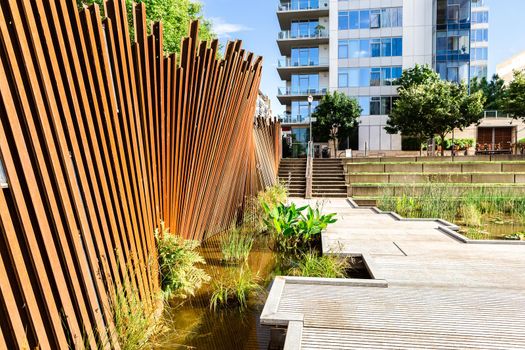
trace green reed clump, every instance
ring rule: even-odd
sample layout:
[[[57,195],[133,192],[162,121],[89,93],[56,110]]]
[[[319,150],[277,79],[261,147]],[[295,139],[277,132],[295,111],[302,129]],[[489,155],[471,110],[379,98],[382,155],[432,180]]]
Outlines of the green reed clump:
[[[462,219],[469,225],[478,226],[481,222],[481,215],[506,215],[513,216],[522,221],[525,219],[525,195],[513,193],[507,190],[503,190],[493,187],[481,187],[466,189],[462,189],[444,184],[431,183],[417,189],[408,187],[406,192],[403,196],[397,197],[386,195],[379,199],[378,205],[382,210],[394,211],[403,216],[415,218],[440,218],[450,221]]]
[[[128,350],[140,350],[153,348],[154,343],[153,338],[165,332],[166,330],[161,318],[157,315],[155,308],[144,301],[140,299],[138,291],[127,288],[127,292],[124,288],[115,292],[115,296],[111,302],[110,307],[113,317],[116,335],[121,349]]]
[[[268,230],[264,221],[265,215],[263,207],[265,203],[270,207],[273,208],[282,203],[286,203],[288,199],[288,191],[284,183],[280,182],[272,186],[267,187],[265,190],[261,191],[254,197],[248,198],[245,208],[243,221],[243,225],[251,227],[255,234],[260,234]]]
[[[238,269],[232,269],[230,273],[213,282],[212,287],[212,294],[210,300],[210,309],[215,310],[221,307],[230,307],[237,306],[241,311],[247,309],[249,299],[256,294],[263,290],[259,283],[259,276],[253,274],[249,268],[242,268]]]
[[[351,265],[347,258],[334,255],[325,255],[321,256],[314,252],[309,252],[302,255],[300,259],[295,266],[289,269],[288,273],[293,276],[328,278],[347,278],[347,272]]]
[[[250,231],[244,228],[239,228],[233,225],[224,235],[220,243],[223,261],[227,263],[236,264],[248,261],[249,255],[254,243],[254,236]]]

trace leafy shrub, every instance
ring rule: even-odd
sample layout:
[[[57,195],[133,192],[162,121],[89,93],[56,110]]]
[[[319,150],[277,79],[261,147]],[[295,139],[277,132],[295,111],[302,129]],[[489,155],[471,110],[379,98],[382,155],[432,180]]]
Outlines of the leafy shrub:
[[[294,276],[329,278],[347,278],[346,272],[351,266],[351,265],[347,258],[334,255],[319,256],[317,253],[311,251],[302,255],[296,266],[290,269],[289,273]]]
[[[189,295],[194,296],[195,292],[203,285],[201,284],[208,282],[210,278],[203,269],[196,267],[200,264],[205,264],[205,260],[196,250],[200,244],[198,241],[186,240],[179,236],[172,234],[161,224],[162,236],[157,229],[155,235],[157,241],[160,270],[163,294],[166,299],[173,297],[187,298]]]
[[[239,228],[234,225],[232,225],[231,229],[227,232],[225,234],[221,241],[221,249],[223,260],[228,263],[239,263],[247,261],[249,255],[254,243],[254,238],[252,234],[246,230]]]
[[[311,247],[312,240],[318,237],[321,232],[330,224],[336,222],[335,214],[321,215],[319,208],[313,209],[309,206],[297,208],[293,202],[291,205],[280,204],[272,209],[267,205],[263,203],[263,207],[266,214],[265,222],[272,231],[275,241],[277,250],[281,252],[288,253],[299,254],[305,251]],[[307,214],[302,214],[305,209]]]
[[[223,278],[213,282],[212,287],[213,291],[210,300],[210,308],[214,310],[218,309],[220,307],[237,306],[242,310],[247,309],[249,298],[262,290],[261,286],[258,283],[259,279],[258,275],[253,275],[250,269],[247,269],[243,268],[233,270]]]

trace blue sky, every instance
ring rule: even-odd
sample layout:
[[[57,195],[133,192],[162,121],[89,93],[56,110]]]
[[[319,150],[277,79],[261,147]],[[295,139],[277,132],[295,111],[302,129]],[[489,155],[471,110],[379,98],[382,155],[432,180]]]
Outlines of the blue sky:
[[[261,90],[272,98],[272,107],[275,113],[280,114],[284,109],[275,98],[277,89],[282,83],[276,71],[277,61],[280,57],[276,42],[277,33],[279,28],[275,12],[278,0],[201,0],[204,6],[204,16],[214,21],[214,27],[222,42],[235,39],[243,39],[243,47],[248,50],[264,57],[263,79],[261,85]],[[489,75],[493,74],[498,63],[525,49],[525,30],[524,24],[525,0],[489,0],[488,4],[490,8],[489,57]]]

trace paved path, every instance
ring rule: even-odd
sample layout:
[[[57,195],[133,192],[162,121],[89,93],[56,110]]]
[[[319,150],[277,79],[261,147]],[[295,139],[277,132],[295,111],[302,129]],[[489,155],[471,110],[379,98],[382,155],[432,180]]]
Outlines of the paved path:
[[[432,220],[403,220],[397,216],[370,209],[355,208],[348,200],[333,199],[323,202],[323,212],[337,212],[339,220],[323,236],[323,250],[327,253],[362,255],[375,280],[327,280],[278,277],[273,286],[262,316],[262,321],[267,324],[288,325],[287,348],[292,349],[356,349],[360,348],[381,349],[439,349],[525,349],[525,244],[482,243],[470,241],[455,233],[455,226],[442,221]],[[295,200],[299,205],[309,201]]]

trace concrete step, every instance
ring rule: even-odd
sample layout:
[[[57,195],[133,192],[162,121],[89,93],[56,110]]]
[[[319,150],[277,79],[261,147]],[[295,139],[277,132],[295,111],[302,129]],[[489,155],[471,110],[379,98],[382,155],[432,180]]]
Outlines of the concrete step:
[[[525,172],[525,163],[521,162],[442,162],[420,163],[401,162],[399,163],[348,163],[343,166],[346,173],[514,173]]]
[[[421,184],[416,184],[409,186],[405,184],[354,184],[348,187],[348,193],[353,197],[371,197],[394,196],[399,197],[405,195],[420,195],[428,192],[428,186]],[[525,194],[525,185],[501,184],[483,184],[483,188],[486,189],[496,191],[504,195],[521,195]],[[459,196],[472,190],[475,190],[481,187],[473,184],[465,183],[455,183],[445,190],[452,196]]]
[[[315,198],[346,198],[349,196],[345,193],[312,193],[312,197]]]
[[[346,177],[347,182],[352,184],[365,183],[407,183],[411,184],[418,183],[486,183],[488,184],[493,183],[508,183],[525,184],[525,173],[444,173],[434,174],[412,173],[400,173],[394,174],[376,173],[370,174],[347,174]]]

